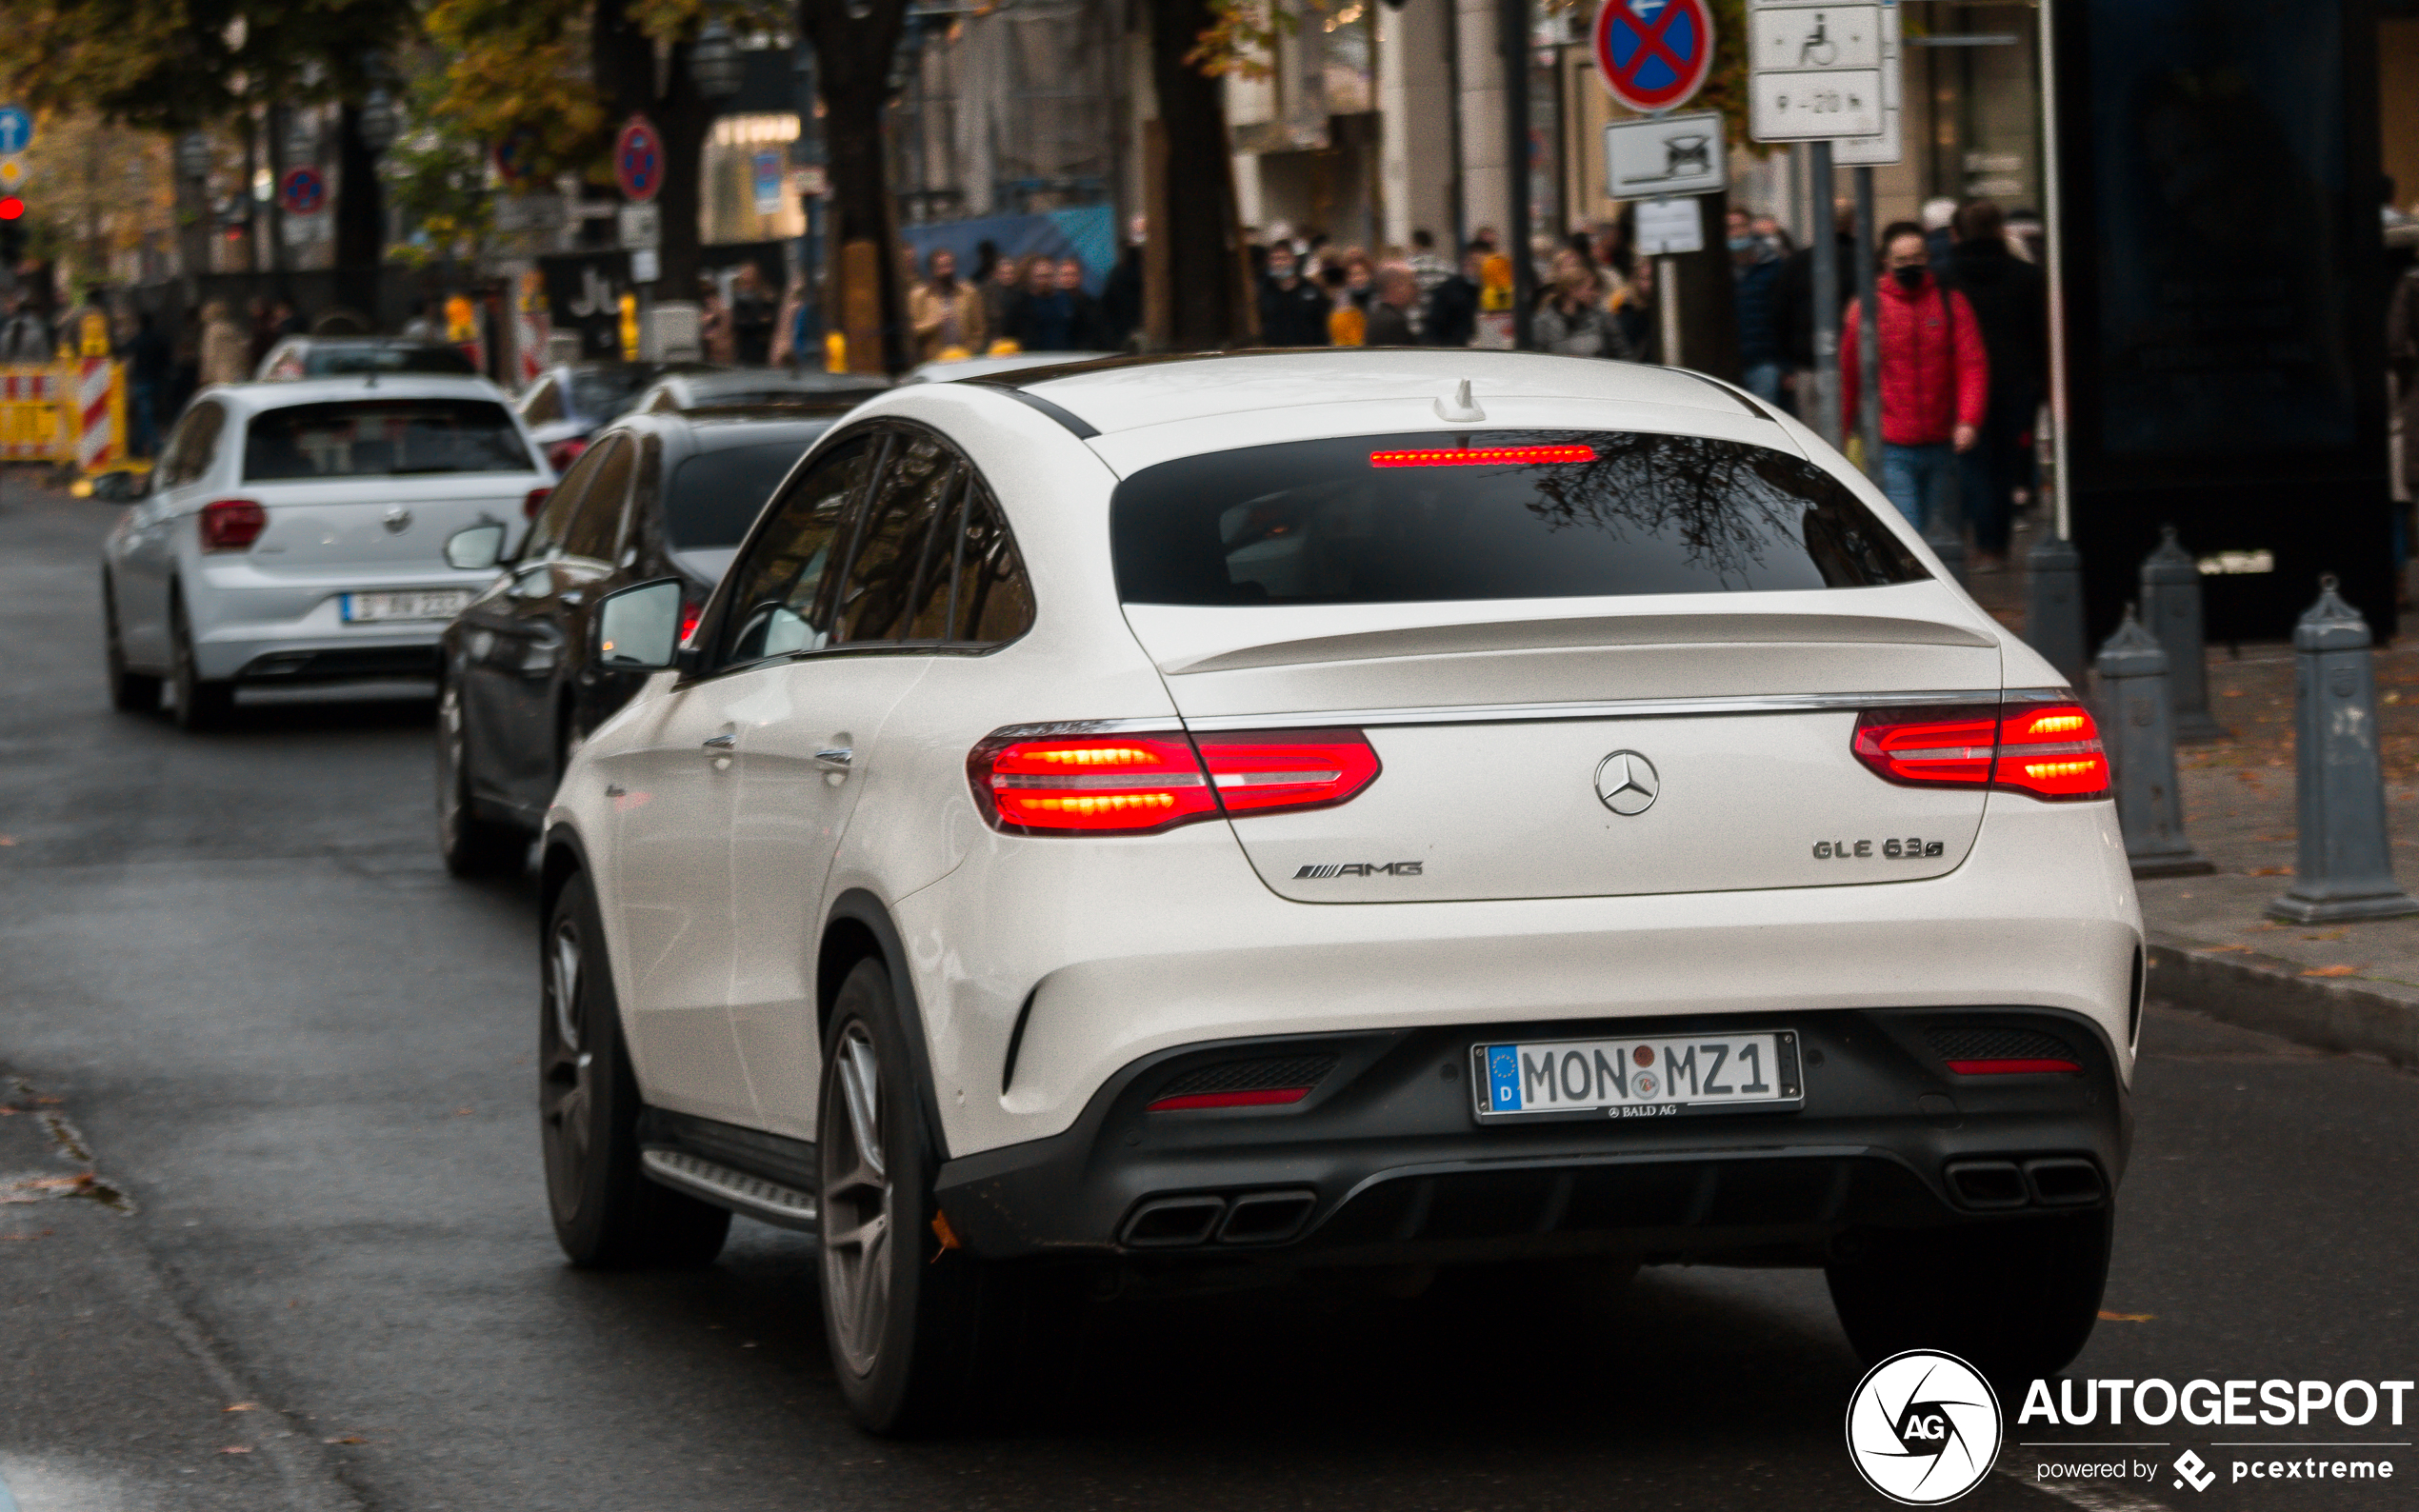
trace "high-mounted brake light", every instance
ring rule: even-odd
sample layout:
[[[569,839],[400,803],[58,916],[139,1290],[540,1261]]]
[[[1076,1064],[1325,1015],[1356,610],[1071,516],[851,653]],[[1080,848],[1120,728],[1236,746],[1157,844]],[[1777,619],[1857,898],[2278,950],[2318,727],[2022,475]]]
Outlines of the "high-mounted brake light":
[[[1988,786],[2054,801],[2098,798],[2109,791],[2109,766],[2090,713],[2078,705],[2068,703],[2010,704],[1996,706],[1869,710],[1860,714],[1851,744],[1856,756],[1884,779],[1905,786]]]
[[[1160,830],[1200,819],[1332,806],[1349,800],[1379,774],[1379,762],[1365,736],[1353,728],[1213,734],[1191,739],[1179,732],[1124,736],[991,737],[969,754],[969,778],[988,819],[997,827],[1015,832],[1137,832]]]
[[[1369,461],[1372,468],[1385,468],[1580,463],[1595,461],[1594,448],[1580,443],[1507,448],[1475,448],[1442,449],[1372,450]]]
[[[198,514],[198,527],[201,546],[205,552],[241,551],[250,548],[264,531],[268,521],[265,509],[258,502],[241,499],[223,499],[205,504]]]

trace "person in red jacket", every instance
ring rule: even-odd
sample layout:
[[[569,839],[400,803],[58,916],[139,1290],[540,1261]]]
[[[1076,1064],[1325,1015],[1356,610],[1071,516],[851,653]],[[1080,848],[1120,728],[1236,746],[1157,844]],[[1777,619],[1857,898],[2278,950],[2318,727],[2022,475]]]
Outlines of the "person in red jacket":
[[[1941,509],[1957,469],[1956,455],[1974,447],[1989,407],[1989,368],[1981,332],[1964,294],[1941,287],[1930,269],[1929,248],[1921,227],[1903,221],[1885,229],[1882,273],[1873,287],[1877,313],[1883,444],[1882,484],[1885,494],[1919,529]],[[1861,300],[1850,305],[1841,335],[1841,380],[1850,414],[1859,391],[1861,362]]]

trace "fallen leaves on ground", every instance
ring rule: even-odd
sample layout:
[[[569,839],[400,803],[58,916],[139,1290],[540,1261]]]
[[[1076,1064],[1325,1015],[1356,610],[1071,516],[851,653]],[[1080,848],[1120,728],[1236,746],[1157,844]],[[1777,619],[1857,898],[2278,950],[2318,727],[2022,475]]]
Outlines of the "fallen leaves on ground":
[[[13,1243],[31,1242],[52,1235],[52,1230],[46,1229],[28,1233],[0,1234],[0,1243]]]
[[[2249,952],[2252,949],[2250,945],[2240,944],[2224,945],[2201,947],[2197,953]]]
[[[2308,941],[2334,942],[2346,939],[2351,931],[2347,927],[2325,932],[2306,934],[2299,938]]]
[[[365,1437],[355,1434],[325,1439],[322,1443],[332,1445],[349,1444],[363,1444],[369,1442]]]
[[[2289,876],[2296,874],[2292,866],[2268,866],[2249,869],[2244,875],[2256,877],[2269,876]]]
[[[250,1402],[243,1402],[223,1408],[222,1412],[232,1413],[258,1410],[258,1403]]]
[[[24,1178],[0,1185],[0,1204],[27,1204],[42,1201],[53,1195],[76,1193],[90,1187],[95,1178],[88,1172],[67,1176]]]
[[[2364,968],[2358,965],[2337,965],[2306,969],[2300,974],[2305,977],[2334,978],[2357,976]]]
[[[2152,1321],[2156,1315],[2146,1313],[2125,1313],[2102,1309],[2097,1314],[2099,1321],[2113,1322],[2131,1322],[2135,1323]]]
[[[248,1454],[253,1452],[252,1447],[248,1445],[230,1445],[222,1447],[215,1452],[228,1455]]]

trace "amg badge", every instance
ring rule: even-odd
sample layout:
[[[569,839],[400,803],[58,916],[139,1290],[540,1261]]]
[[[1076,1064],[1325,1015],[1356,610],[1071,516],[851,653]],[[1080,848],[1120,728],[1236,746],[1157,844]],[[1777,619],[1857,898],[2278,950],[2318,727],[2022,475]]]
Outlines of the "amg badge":
[[[1424,863],[1417,861],[1402,861],[1389,864],[1341,864],[1302,865],[1294,875],[1294,880],[1317,880],[1340,877],[1367,877],[1380,875],[1409,877],[1421,876]]]

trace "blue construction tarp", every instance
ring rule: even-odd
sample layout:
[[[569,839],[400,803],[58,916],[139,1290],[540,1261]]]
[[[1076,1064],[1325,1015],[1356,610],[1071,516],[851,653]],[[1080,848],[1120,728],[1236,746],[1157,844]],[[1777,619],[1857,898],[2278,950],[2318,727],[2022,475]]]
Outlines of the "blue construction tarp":
[[[1033,214],[1004,215],[901,228],[904,240],[913,249],[920,273],[930,251],[944,248],[955,254],[961,276],[970,277],[978,265],[977,249],[988,239],[1005,258],[1015,259],[1030,254],[1079,258],[1085,269],[1084,288],[1098,296],[1117,256],[1114,209],[1105,204]]]

